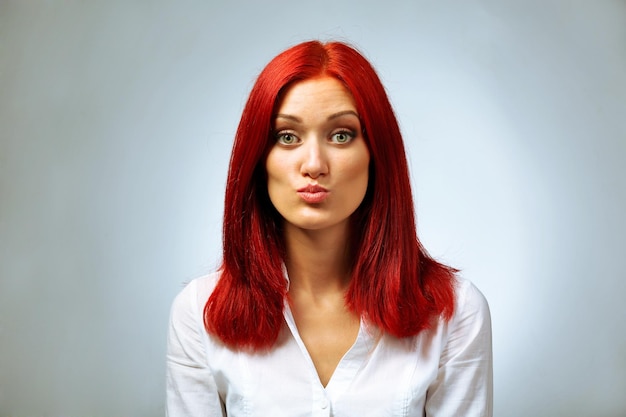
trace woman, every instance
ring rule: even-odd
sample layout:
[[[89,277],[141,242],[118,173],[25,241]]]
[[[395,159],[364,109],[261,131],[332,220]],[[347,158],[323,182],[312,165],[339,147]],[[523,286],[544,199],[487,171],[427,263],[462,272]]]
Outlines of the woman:
[[[294,46],[275,57],[259,75],[243,112],[233,147],[226,189],[223,234],[223,265],[217,273],[192,281],[173,302],[168,342],[167,403],[169,416],[351,416],[492,416],[492,373],[490,316],[486,300],[472,284],[455,275],[455,270],[432,259],[417,240],[408,168],[398,124],[381,82],[367,60],[354,49],[342,43],[310,41]]]

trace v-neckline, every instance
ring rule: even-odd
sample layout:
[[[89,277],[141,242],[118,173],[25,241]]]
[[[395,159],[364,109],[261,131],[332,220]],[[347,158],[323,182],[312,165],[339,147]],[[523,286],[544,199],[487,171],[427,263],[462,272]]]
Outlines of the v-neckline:
[[[356,338],[354,342],[339,361],[326,385],[322,384],[311,356],[300,335],[291,310],[288,303],[285,303],[284,314],[285,320],[289,329],[309,366],[312,376],[319,385],[333,401],[339,398],[348,388],[356,376],[359,370],[365,363],[370,353],[375,346],[376,338],[362,318],[360,320],[359,330]]]

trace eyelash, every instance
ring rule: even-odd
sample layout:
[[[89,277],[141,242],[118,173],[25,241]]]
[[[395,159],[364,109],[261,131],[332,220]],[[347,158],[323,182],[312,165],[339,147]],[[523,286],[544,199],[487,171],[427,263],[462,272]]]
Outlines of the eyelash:
[[[341,129],[331,133],[330,138],[331,143],[342,144],[346,144],[350,142],[355,138],[357,134],[354,130],[346,129]],[[287,131],[279,131],[274,134],[277,143],[285,145],[292,145],[299,142],[299,138],[294,133]],[[346,141],[344,142],[337,141],[332,139],[338,135],[344,135],[348,137]],[[287,143],[283,140],[287,137],[292,137],[296,141]]]
[[[283,138],[288,137],[288,136],[294,138],[296,142],[298,139],[296,135],[292,133],[288,132],[280,131],[282,132],[278,132],[275,134],[276,142],[285,145],[291,145],[294,143],[285,143]]]
[[[331,139],[338,135],[343,135],[348,137],[348,138],[345,142],[341,142],[333,141],[333,143],[336,143],[343,144],[351,142],[356,136],[356,132],[352,130],[344,129],[342,129],[331,134]]]

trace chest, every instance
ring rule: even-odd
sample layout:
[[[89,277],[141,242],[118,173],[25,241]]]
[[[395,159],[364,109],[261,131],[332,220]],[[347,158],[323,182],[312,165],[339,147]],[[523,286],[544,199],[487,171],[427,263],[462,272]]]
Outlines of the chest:
[[[251,354],[236,354],[219,346],[209,344],[208,358],[214,375],[219,393],[229,416],[290,416],[330,416],[339,417],[422,416],[428,387],[436,379],[440,349],[431,336],[428,343],[421,343],[421,337],[401,340],[386,336],[372,335],[360,322],[354,342],[341,357],[325,387],[322,382],[312,356],[299,333],[292,316],[288,315],[275,348],[268,352]]]
[[[345,311],[328,314],[321,312],[296,314],[296,310],[292,310],[294,327],[293,335],[303,346],[305,356],[309,357],[323,386],[327,386],[334,372],[341,360],[355,343],[360,330],[360,319],[352,313]]]

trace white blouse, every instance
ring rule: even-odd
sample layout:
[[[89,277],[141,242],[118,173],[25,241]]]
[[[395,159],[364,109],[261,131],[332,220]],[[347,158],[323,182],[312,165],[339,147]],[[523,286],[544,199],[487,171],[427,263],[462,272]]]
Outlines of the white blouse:
[[[167,416],[174,417],[226,416],[231,417],[295,417],[302,416],[367,417],[406,416],[465,417],[492,416],[492,362],[490,314],[486,300],[476,287],[467,280],[459,279],[456,288],[457,301],[455,314],[449,322],[439,320],[436,326],[415,336],[401,339],[383,333],[362,320],[356,341],[341,360],[326,387],[321,384],[313,363],[300,337],[289,307],[285,302],[284,324],[276,344],[270,351],[254,353],[232,350],[221,343],[219,339],[206,333],[203,323],[203,309],[219,275],[215,273],[190,282],[175,299],[171,312],[167,351]]]

